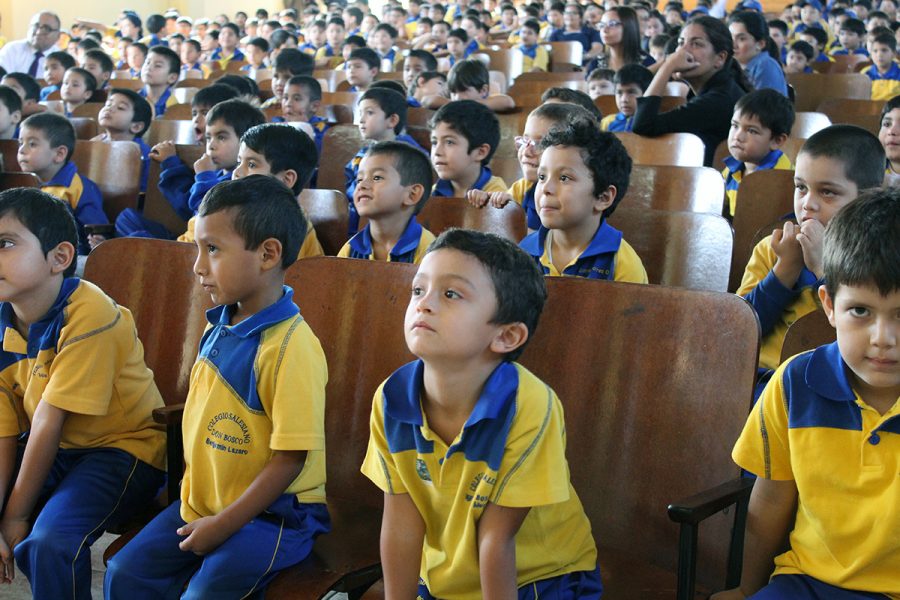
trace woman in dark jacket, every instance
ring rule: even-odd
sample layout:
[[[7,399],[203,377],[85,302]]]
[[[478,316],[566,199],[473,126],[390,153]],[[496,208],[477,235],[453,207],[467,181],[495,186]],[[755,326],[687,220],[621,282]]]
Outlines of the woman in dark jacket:
[[[678,49],[663,62],[643,96],[637,100],[637,108],[633,124],[634,133],[651,136],[680,132],[698,135],[705,145],[704,165],[711,166],[717,145],[728,136],[735,103],[742,96],[753,89],[740,66],[733,58],[733,46],[730,30],[720,21],[707,15],[690,19],[680,33]],[[676,75],[691,88],[686,105],[664,113],[659,112],[661,98],[672,75]]]

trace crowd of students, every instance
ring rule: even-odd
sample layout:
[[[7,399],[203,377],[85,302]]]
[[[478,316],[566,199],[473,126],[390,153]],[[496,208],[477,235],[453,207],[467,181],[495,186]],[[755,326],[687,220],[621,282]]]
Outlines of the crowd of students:
[[[747,0],[730,16],[703,0],[690,15],[672,1],[660,13],[642,2],[511,4],[472,0],[449,6],[412,0],[404,7],[389,1],[378,19],[363,1],[280,12],[193,20],[173,12],[146,18],[125,10],[114,27],[79,22],[63,48],[43,55],[43,85],[26,72],[5,73],[0,84],[0,138],[19,139],[18,166],[37,175],[42,188],[0,191],[0,387],[9,399],[0,410],[0,583],[13,579],[15,563],[29,579],[35,598],[87,597],[90,584],[89,547],[103,531],[151,501],[165,480],[164,439],[149,417],[162,402],[144,358],[131,313],[75,274],[77,259],[107,239],[85,226],[108,222],[99,189],[72,162],[76,136],[69,116],[101,89],[107,97],[97,119],[100,141],[134,141],[142,151],[141,190],[146,190],[150,160],[160,163],[159,190],[187,227],[173,232],[131,207],[115,219],[115,235],[175,239],[197,245],[194,273],[215,304],[195,362],[183,420],[185,473],[179,497],[109,561],[104,588],[106,598],[243,597],[258,592],[280,571],[301,561],[330,526],[325,493],[324,405],[328,369],[321,346],[284,285],[286,271],[296,260],[325,254],[312,223],[296,202],[304,188],[315,187],[328,121],[319,114],[324,94],[314,69],[343,69],[352,92],[362,149],[343,167],[350,222],[340,257],[418,264],[403,328],[415,362],[399,368],[374,392],[370,443],[361,471],[385,493],[381,556],[388,598],[599,598],[602,586],[593,534],[567,472],[563,401],[516,361],[534,332],[547,295],[544,275],[648,284],[640,255],[608,221],[629,190],[633,164],[617,132],[651,135],[685,131],[701,137],[708,166],[720,141],[727,140],[724,216],[734,216],[742,178],[765,169],[794,169],[794,214],[755,246],[738,290],[759,316],[762,338],[754,405],[732,457],[754,476],[741,585],[714,598],[900,598],[900,518],[893,509],[900,487],[900,192],[884,184],[900,166],[900,69],[894,61],[896,5],[805,0],[767,23],[756,0]],[[793,164],[783,151],[796,117],[783,73],[807,70],[809,61],[869,52],[874,98],[886,98],[879,137],[852,125],[832,125],[809,137]],[[526,71],[546,70],[550,57],[540,41],[577,41],[583,46],[587,92],[548,88],[514,140],[522,177],[509,185],[490,170],[502,136],[496,112],[515,107],[514,99],[492,88],[488,67],[475,56],[494,36],[523,54]],[[530,233],[517,245],[490,234],[454,229],[435,237],[415,218],[432,196],[454,198],[485,211],[519,203]],[[183,163],[172,140],[147,147],[141,136],[175,103],[175,82],[224,70],[233,61],[243,65],[191,97],[192,131],[205,152],[192,166]],[[803,315],[822,308],[837,331],[837,342],[778,363],[787,328]],[[431,108],[429,149],[407,133],[409,106]],[[662,112],[660,100],[673,80],[691,88],[684,105]],[[594,99],[614,93],[619,113],[601,116]],[[257,77],[272,73],[272,98],[261,103]],[[141,79],[141,91],[117,86],[113,73]],[[375,79],[380,71],[403,70],[402,81]],[[57,92],[62,102],[61,115],[42,105]]]

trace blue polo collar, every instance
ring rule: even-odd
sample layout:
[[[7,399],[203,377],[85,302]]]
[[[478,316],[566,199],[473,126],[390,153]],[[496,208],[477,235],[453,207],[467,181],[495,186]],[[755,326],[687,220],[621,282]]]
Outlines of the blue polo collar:
[[[439,179],[436,184],[432,195],[436,196],[453,197],[453,187],[450,180]],[[491,178],[492,177],[492,173],[489,167],[482,166],[480,175],[471,189],[482,190]]]
[[[69,187],[77,172],[77,166],[70,160],[51,178],[52,179],[43,185],[45,186],[54,186]]]
[[[842,358],[837,341],[814,350],[808,362],[804,375],[804,382],[819,395],[830,400],[841,402],[855,402],[856,396],[847,377],[847,367]]]
[[[294,316],[299,313],[299,309],[292,299],[294,291],[288,286],[283,286],[283,296],[276,302],[233,326],[228,325],[235,309],[235,305],[221,305],[208,310],[205,315],[209,323],[215,326],[223,326],[236,336],[243,338],[254,336],[269,327]]]
[[[769,152],[759,164],[757,170],[773,169],[783,154],[782,150],[776,149]],[[731,156],[727,156],[723,162],[728,169],[730,174],[733,174],[742,171],[744,168],[744,163]]]
[[[523,44],[520,44],[519,48],[522,53],[526,56],[532,59],[536,57],[537,44],[533,45],[534,46],[529,47]]]
[[[39,320],[30,325],[28,339],[36,341],[43,337],[46,330],[66,307],[70,297],[78,287],[81,282],[80,278],[70,277],[63,280],[60,290],[52,306]],[[0,306],[0,345],[2,345],[7,328],[15,328],[15,316],[12,304],[4,301]],[[29,343],[29,356],[32,349]]]
[[[412,252],[418,247],[421,238],[422,228],[413,215],[410,219],[403,233],[390,253],[392,260],[399,256]],[[368,224],[364,229],[353,237],[349,242],[352,249],[364,256],[371,256],[373,252],[372,247],[372,241],[370,228]]]
[[[604,219],[588,246],[577,259],[579,260],[603,254],[618,252],[622,239],[622,233],[608,224]],[[538,230],[536,235],[529,235],[521,242],[520,247],[531,255],[537,257],[543,256],[545,249],[545,243],[549,230],[542,225]]]

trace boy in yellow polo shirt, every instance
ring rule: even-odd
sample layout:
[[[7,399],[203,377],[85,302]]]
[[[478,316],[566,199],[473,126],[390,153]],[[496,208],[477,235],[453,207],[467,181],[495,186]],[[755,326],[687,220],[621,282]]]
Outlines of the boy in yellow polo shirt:
[[[151,413],[163,403],[146,364],[130,310],[119,306],[94,285],[74,277],[78,228],[67,204],[42,191],[22,188],[0,192],[0,339],[0,386],[4,399],[0,407],[0,498],[6,498],[0,514],[0,583],[9,583],[14,576],[13,560],[29,579],[35,599],[84,598],[91,596],[91,564],[89,548],[111,524],[122,522],[152,500],[165,480],[164,432],[153,423]],[[43,503],[33,523],[30,518]]]
[[[740,588],[715,596],[716,600],[750,597],[761,600],[826,598],[837,600],[871,598],[900,598],[900,513],[896,510],[900,489],[900,278],[897,258],[900,254],[900,195],[894,187],[867,193],[837,212],[825,231],[823,259],[825,279],[817,294],[838,337],[836,342],[796,356],[778,368],[752,412],[732,454],[737,464],[758,475],[751,495]],[[782,553],[787,538],[790,547]]]
[[[199,208],[195,232],[198,255],[194,268],[200,283],[219,306],[207,312],[208,323],[192,373],[183,419],[185,470],[180,497],[151,522],[109,562],[105,583],[106,598],[138,600],[164,598],[187,585],[184,598],[243,598],[258,593],[277,572],[306,558],[317,535],[330,529],[325,493],[324,405],[327,368],[321,345],[293,303],[293,291],[284,285],[284,271],[294,262],[305,236],[305,218],[292,192],[272,176],[253,175],[219,184],[208,193]]]
[[[458,600],[505,597],[599,599],[602,589],[590,524],[570,480],[565,453],[566,439],[562,403],[548,386],[515,362],[536,326],[546,298],[544,281],[534,262],[511,242],[494,235],[452,228],[432,243],[414,278],[404,326],[407,346],[420,359],[396,370],[377,390],[373,404],[369,445],[361,471],[384,491],[385,506],[381,534],[381,554],[386,597]]]

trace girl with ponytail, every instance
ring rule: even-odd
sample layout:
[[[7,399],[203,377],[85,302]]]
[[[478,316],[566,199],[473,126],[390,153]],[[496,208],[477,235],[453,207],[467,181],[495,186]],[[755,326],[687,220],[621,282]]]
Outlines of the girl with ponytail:
[[[768,35],[768,26],[762,14],[754,11],[741,11],[732,14],[728,19],[728,27],[732,36],[735,60],[742,66],[750,80],[757,89],[769,88],[787,96],[787,83],[782,69],[778,61],[772,56],[771,51],[778,53],[775,43]]]

